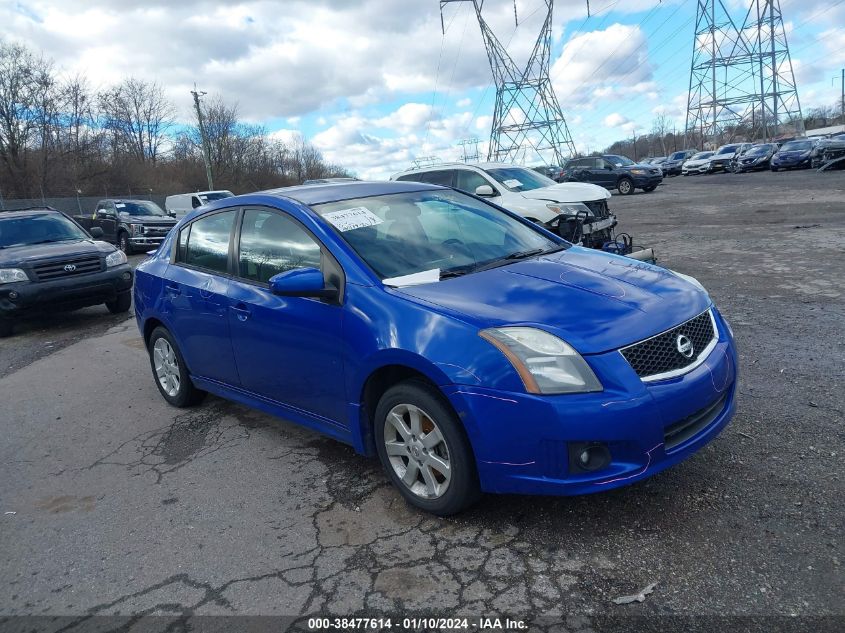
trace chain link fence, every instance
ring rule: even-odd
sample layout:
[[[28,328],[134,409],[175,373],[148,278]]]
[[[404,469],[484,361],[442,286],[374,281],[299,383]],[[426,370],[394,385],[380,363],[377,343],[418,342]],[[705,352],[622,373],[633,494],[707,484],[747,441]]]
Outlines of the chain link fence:
[[[68,196],[66,197],[45,197],[11,200],[0,197],[0,211],[24,209],[34,207],[42,208],[46,206],[56,209],[70,215],[92,215],[99,201],[106,198],[102,196]],[[109,199],[116,199],[151,200],[164,209],[165,195],[125,195],[123,196],[109,196]]]

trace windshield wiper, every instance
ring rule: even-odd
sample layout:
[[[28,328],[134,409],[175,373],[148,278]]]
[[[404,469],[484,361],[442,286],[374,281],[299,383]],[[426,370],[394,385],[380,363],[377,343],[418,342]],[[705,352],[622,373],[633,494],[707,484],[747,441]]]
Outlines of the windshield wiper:
[[[473,272],[478,272],[506,265],[511,262],[539,255],[554,253],[566,249],[566,245],[558,245],[549,249],[540,248],[523,251],[518,251],[502,257],[479,264],[474,264],[441,272],[440,279],[446,279],[461,276]]]

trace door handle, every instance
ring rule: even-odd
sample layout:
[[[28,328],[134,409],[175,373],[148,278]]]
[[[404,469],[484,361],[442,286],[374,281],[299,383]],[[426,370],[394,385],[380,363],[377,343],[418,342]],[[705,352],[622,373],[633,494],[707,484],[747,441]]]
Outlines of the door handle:
[[[243,322],[250,318],[251,312],[242,302],[236,305],[231,307],[232,310],[236,315],[238,319]]]
[[[170,294],[174,296],[181,294],[181,290],[179,286],[178,285],[166,284],[165,286],[165,290]]]

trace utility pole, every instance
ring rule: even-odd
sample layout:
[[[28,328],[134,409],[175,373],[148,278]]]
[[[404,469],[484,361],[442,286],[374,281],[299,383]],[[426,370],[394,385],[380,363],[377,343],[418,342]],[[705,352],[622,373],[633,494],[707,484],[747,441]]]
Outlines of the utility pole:
[[[841,123],[845,126],[845,67],[841,71],[840,83],[841,89],[841,109],[840,113],[841,119]],[[832,80],[832,84],[835,84],[836,76]]]
[[[463,158],[463,163],[475,162],[479,162],[479,156],[478,147],[479,139],[474,137],[472,138],[463,139],[456,144],[462,146]],[[466,149],[471,146],[473,149]]]
[[[206,95],[206,92],[198,92],[195,83],[194,90],[190,91],[193,96],[198,122],[199,129],[201,136],[204,160],[206,168],[207,181],[209,191],[214,189],[208,140],[206,135],[200,103],[200,96]]]

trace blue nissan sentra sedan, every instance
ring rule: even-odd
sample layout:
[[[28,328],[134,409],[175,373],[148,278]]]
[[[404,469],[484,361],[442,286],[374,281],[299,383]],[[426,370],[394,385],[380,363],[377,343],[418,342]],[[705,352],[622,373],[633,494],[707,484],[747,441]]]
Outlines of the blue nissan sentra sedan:
[[[265,411],[347,442],[362,454],[377,455],[389,477],[409,503],[437,515],[455,514],[474,502],[482,492],[569,495],[603,491],[644,479],[688,457],[716,437],[734,414],[738,364],[732,333],[702,286],[690,277],[630,259],[574,246],[531,222],[476,197],[446,188],[410,182],[350,183],[287,188],[225,199],[197,210],[182,219],[155,254],[138,266],[133,303],[159,391],[170,404],[181,407],[200,402],[206,391]]]

